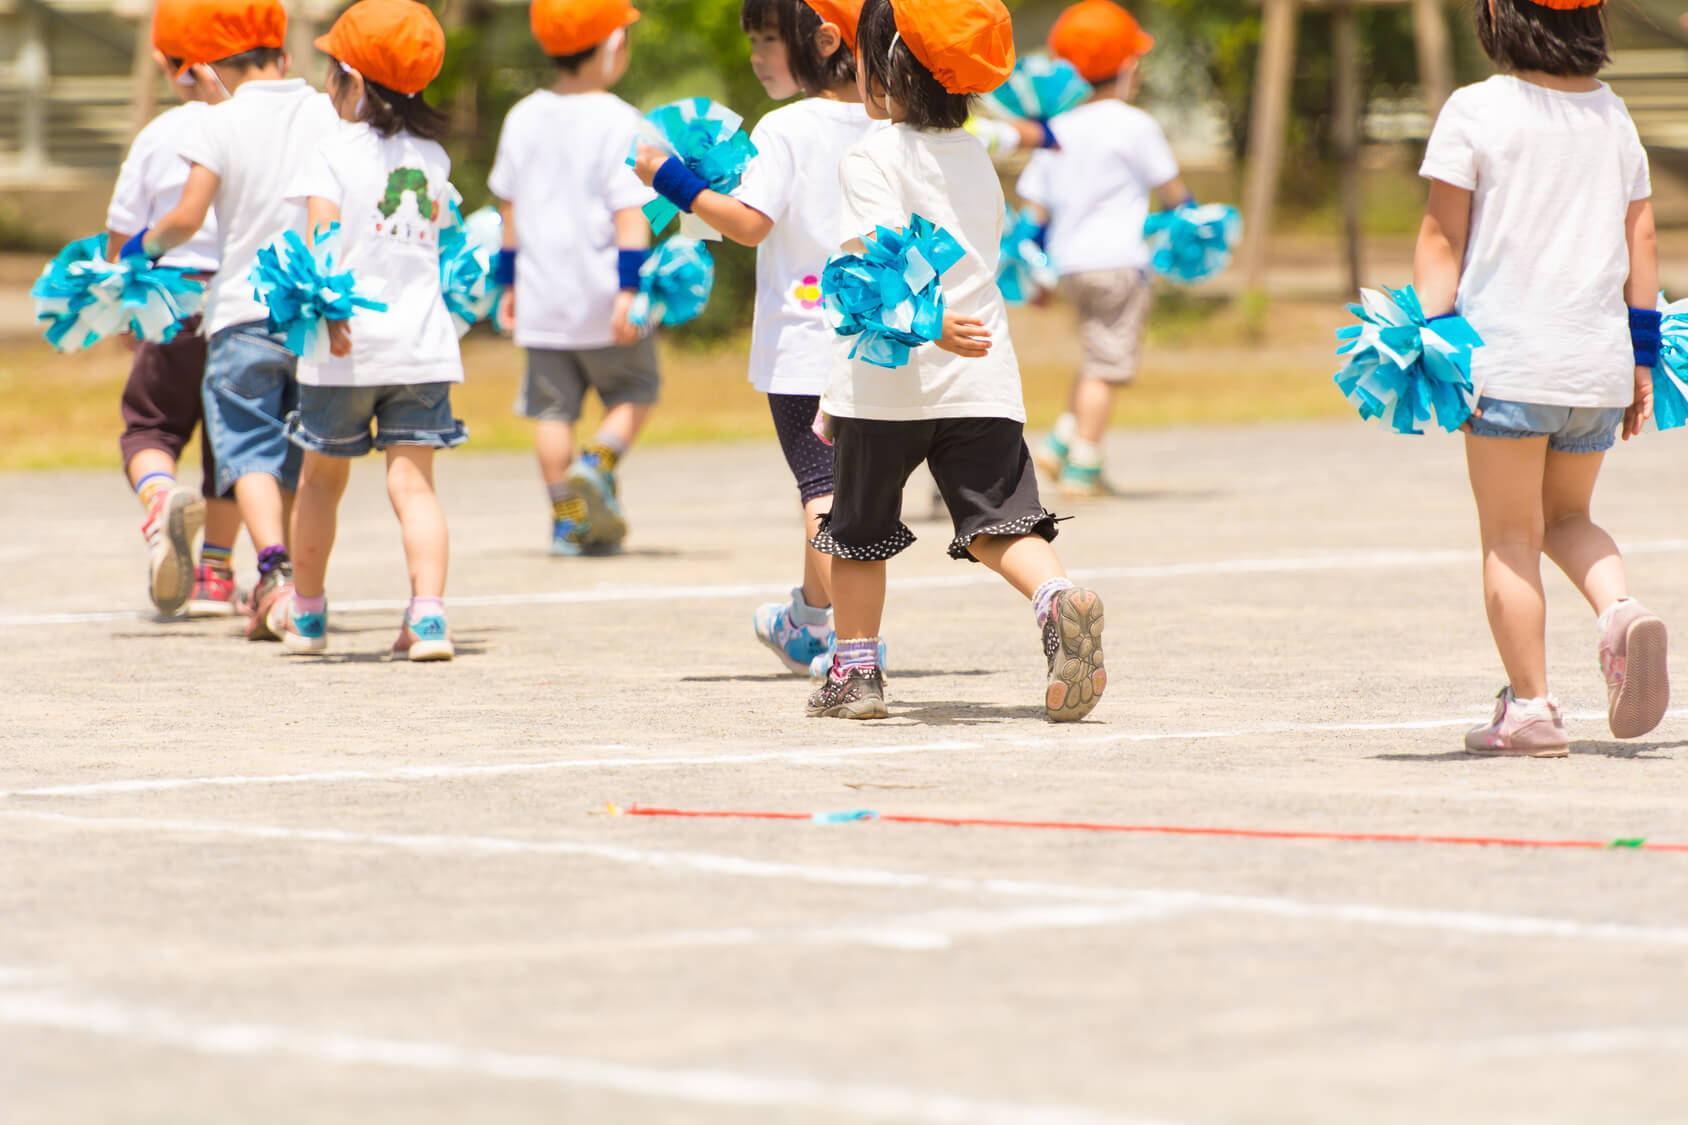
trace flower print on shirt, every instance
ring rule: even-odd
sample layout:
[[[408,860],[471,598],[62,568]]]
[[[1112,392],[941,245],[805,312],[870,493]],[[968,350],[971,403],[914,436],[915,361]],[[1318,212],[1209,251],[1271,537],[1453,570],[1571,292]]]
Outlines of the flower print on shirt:
[[[822,307],[824,300],[819,277],[812,275],[804,277],[794,289],[793,295],[803,309],[810,310]]]

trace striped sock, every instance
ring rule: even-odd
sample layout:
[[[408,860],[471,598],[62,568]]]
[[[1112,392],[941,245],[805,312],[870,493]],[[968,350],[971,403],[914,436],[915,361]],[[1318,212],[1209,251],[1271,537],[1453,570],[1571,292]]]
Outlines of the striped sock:
[[[162,472],[153,472],[144,475],[135,487],[138,496],[143,506],[149,510],[160,491],[168,489],[177,482],[173,474]]]
[[[232,561],[233,547],[218,546],[207,542],[202,545],[201,556],[201,565],[211,569],[220,576],[230,576],[233,570]]]
[[[553,518],[555,522],[572,521],[578,523],[583,522],[587,515],[587,505],[583,499],[571,495],[565,499],[553,500]]]
[[[880,641],[878,637],[849,640],[838,640],[836,644],[834,666],[834,674],[840,678],[847,676],[852,669],[859,668],[870,671],[878,667]]]
[[[599,433],[594,439],[581,453],[582,460],[596,465],[606,472],[613,472],[626,452],[626,445],[614,436]]]
[[[1047,580],[1038,587],[1033,596],[1033,607],[1040,628],[1046,624],[1053,612],[1055,599],[1061,591],[1073,588],[1074,584],[1064,576]]]

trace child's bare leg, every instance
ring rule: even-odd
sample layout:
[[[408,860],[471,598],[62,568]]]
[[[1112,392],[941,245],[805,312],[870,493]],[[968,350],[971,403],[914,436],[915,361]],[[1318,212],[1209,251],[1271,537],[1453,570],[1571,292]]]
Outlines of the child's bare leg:
[[[886,592],[887,567],[885,561],[866,561],[835,558],[832,564],[832,587],[836,636],[841,641],[875,638],[880,635]]]
[[[444,596],[449,559],[449,534],[443,511],[435,492],[433,475],[434,449],[427,446],[397,445],[387,449],[387,481],[389,498],[400,523],[411,583],[413,598],[440,598]]]
[[[132,488],[137,487],[144,478],[153,474],[164,474],[173,478],[177,471],[177,460],[164,450],[154,449],[143,449],[137,451],[129,460],[126,466],[127,476]]]
[[[1547,452],[1542,492],[1545,527],[1543,542],[1544,553],[1575,583],[1598,615],[1627,595],[1626,575],[1620,551],[1608,533],[1590,520],[1590,501],[1604,457],[1603,453],[1574,454]]]
[[[307,450],[303,459],[297,501],[292,510],[291,537],[295,592],[300,598],[315,599],[324,596],[327,566],[337,532],[337,510],[348,484],[351,461],[327,456]]]
[[[816,498],[805,505],[806,540],[804,558],[803,598],[806,604],[817,609],[829,608],[833,603],[833,557],[817,550],[809,543],[820,531],[820,515],[831,510],[833,502],[831,496]]]
[[[535,446],[543,480],[548,488],[554,490],[566,483],[569,468],[574,457],[574,423],[565,421],[548,419],[541,419],[536,421]]]
[[[979,536],[972,541],[969,549],[974,558],[1005,578],[1015,588],[1030,600],[1044,583],[1052,579],[1065,577],[1065,571],[1051,544],[1039,535],[1009,537],[999,536]]]
[[[1538,699],[1547,695],[1545,643],[1545,600],[1539,568],[1544,536],[1543,494],[1547,439],[1466,436],[1466,445],[1469,473],[1478,512],[1483,553],[1483,581],[1488,621],[1515,698]]]
[[[215,545],[233,547],[239,535],[241,527],[241,518],[238,505],[232,499],[206,498],[206,515],[204,531],[205,542]]]
[[[632,404],[622,403],[611,407],[607,410],[597,432],[597,439],[611,445],[618,455],[630,448],[647,423],[653,409],[652,404]]]
[[[1097,446],[1103,441],[1111,416],[1117,389],[1116,385],[1097,378],[1079,378],[1073,392],[1073,412],[1076,423],[1076,435],[1079,440]]]
[[[255,548],[261,552],[271,547],[284,545],[286,541],[287,505],[291,495],[285,498],[279,483],[275,477],[263,472],[253,472],[240,477],[236,482],[234,490],[240,516],[247,527]]]

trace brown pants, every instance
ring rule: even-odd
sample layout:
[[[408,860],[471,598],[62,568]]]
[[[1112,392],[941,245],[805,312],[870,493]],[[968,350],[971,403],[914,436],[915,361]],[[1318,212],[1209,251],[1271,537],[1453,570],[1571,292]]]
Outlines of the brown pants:
[[[204,479],[202,490],[207,497],[216,496],[214,456],[208,434],[204,431],[202,387],[208,342],[198,334],[198,317],[185,321],[178,335],[168,344],[141,343],[137,347],[120,403],[124,429],[119,445],[125,466],[137,453],[148,450],[161,451],[178,460],[199,427]]]

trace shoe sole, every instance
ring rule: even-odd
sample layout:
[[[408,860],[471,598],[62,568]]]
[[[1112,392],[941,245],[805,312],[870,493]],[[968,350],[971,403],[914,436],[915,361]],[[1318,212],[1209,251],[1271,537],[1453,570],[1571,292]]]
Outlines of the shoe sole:
[[[236,615],[236,606],[231,602],[191,599],[186,604],[184,611],[186,617],[192,619],[202,619],[231,617]]]
[[[1074,722],[1085,718],[1103,697],[1107,680],[1101,641],[1105,620],[1103,602],[1095,592],[1083,588],[1059,595],[1055,609],[1061,650],[1051,671],[1045,698],[1047,717],[1054,722]]]
[[[1503,748],[1477,747],[1466,744],[1467,752],[1480,755],[1504,757],[1557,758],[1568,757],[1568,746],[1558,746],[1534,748]]]
[[[839,704],[823,709],[805,711],[809,718],[828,718],[854,720],[869,720],[889,718],[888,709],[884,699],[864,699]]]
[[[416,642],[409,648],[407,659],[412,662],[444,662],[454,660],[455,654],[454,644],[449,641],[437,642]]]
[[[1040,445],[1032,451],[1032,458],[1035,466],[1052,479],[1058,479],[1065,470],[1066,466],[1066,461]]]
[[[192,560],[193,542],[203,526],[205,515],[204,499],[179,490],[167,496],[164,514],[167,553],[151,567],[151,598],[159,612],[167,617],[178,613],[191,597],[195,578]]]
[[[1666,628],[1662,620],[1649,616],[1640,618],[1630,624],[1625,635],[1625,671],[1623,680],[1609,709],[1609,727],[1615,738],[1626,739],[1641,737],[1657,728],[1669,706],[1669,692],[1667,663],[1668,643]]]
[[[769,639],[757,632],[756,639],[777,656],[789,672],[812,678],[812,667],[813,661],[805,662],[799,662],[794,660],[786,653],[784,649]]]
[[[1057,485],[1058,495],[1066,499],[1082,500],[1089,499],[1103,499],[1110,498],[1116,495],[1114,490],[1104,485],[1100,486],[1079,485],[1062,482]]]
[[[580,557],[586,553],[584,547],[578,544],[553,540],[549,551],[550,557],[563,558]]]
[[[283,640],[284,619],[279,625],[274,619],[278,609],[285,609],[283,598],[291,598],[293,590],[291,583],[283,583],[274,590],[264,602],[256,604],[247,624],[246,635],[248,640],[256,642],[270,642]]]
[[[619,543],[626,538],[628,531],[625,519],[612,504],[595,475],[588,473],[571,473],[567,481],[587,506],[587,547],[600,549],[606,545]]]
[[[290,631],[283,634],[282,641],[284,647],[289,654],[300,655],[315,655],[326,651],[328,646],[326,636],[318,638],[308,638]]]

